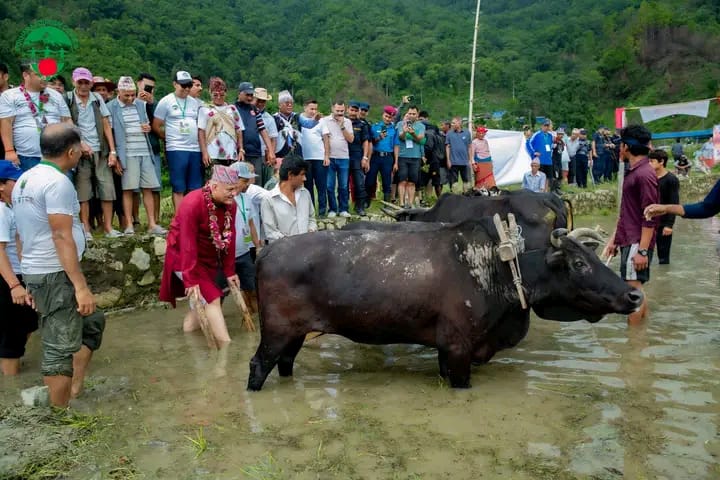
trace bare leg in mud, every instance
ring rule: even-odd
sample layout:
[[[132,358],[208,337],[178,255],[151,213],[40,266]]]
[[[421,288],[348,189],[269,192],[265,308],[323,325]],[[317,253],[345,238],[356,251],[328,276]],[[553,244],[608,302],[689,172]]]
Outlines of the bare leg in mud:
[[[231,340],[228,332],[227,327],[222,310],[220,299],[219,298],[205,305],[205,311],[208,321],[210,330],[218,345],[218,349],[223,349]],[[200,321],[198,316],[194,309],[190,309],[186,315],[183,324],[183,331],[187,333],[200,329]]]
[[[629,315],[627,321],[629,325],[639,325],[643,323],[647,318],[649,314],[649,309],[647,303],[647,298],[648,297],[644,296],[642,305],[637,311]],[[628,285],[641,291],[644,293],[641,282],[632,280],[625,280]]]
[[[0,358],[0,369],[3,375],[8,376],[13,376],[19,374],[20,366],[20,359],[8,358]]]
[[[48,388],[50,404],[55,407],[59,407],[64,408],[68,406],[71,394],[72,377],[61,375],[56,376],[44,376],[43,379],[45,384]]]
[[[77,398],[82,393],[84,386],[84,381],[89,363],[92,357],[93,352],[87,346],[82,345],[80,350],[73,355],[73,373],[71,391],[71,398]]]

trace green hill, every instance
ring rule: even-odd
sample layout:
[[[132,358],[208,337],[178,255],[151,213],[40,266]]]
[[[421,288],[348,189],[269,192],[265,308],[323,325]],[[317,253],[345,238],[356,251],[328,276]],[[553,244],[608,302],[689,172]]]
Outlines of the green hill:
[[[322,0],[187,0],[183,2],[108,0],[29,0],[0,3],[0,59],[16,65],[12,46],[23,28],[38,18],[58,20],[75,30],[80,43],[76,61],[91,68],[95,73],[114,78],[143,71],[155,73],[167,91],[173,70],[184,69],[206,77],[217,73],[233,84],[246,79],[272,90],[291,89],[299,101],[313,96],[326,105],[335,97],[359,97],[378,105],[410,93],[437,118],[466,113],[475,0],[388,0],[381,2]],[[477,63],[475,112],[508,111],[500,126],[517,127],[517,116],[545,115],[568,124],[593,126],[600,122],[611,123],[615,105],[645,105],[715,97],[720,77],[720,12],[711,0],[689,0],[685,2],[621,0],[592,1],[530,0],[482,1]],[[719,107],[711,106],[712,119],[674,118],[652,124],[654,128],[695,128],[720,120]]]

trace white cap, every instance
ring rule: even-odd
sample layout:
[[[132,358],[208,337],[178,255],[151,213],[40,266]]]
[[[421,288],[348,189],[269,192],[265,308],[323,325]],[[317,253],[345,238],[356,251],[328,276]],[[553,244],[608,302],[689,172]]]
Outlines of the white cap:
[[[123,76],[119,78],[117,85],[117,90],[136,91],[136,86],[133,80],[130,76]]]
[[[192,83],[192,78],[190,74],[186,71],[178,71],[175,76],[175,80],[174,81],[180,84],[187,83]]]

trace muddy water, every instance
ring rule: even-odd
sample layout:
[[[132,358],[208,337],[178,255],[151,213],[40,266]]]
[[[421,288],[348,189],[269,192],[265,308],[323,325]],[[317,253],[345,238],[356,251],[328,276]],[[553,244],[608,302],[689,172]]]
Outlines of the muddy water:
[[[70,478],[108,478],[114,468],[114,478],[221,479],[251,478],[466,479],[489,478],[536,479],[622,479],[720,479],[720,307],[715,237],[720,221],[693,223],[681,220],[676,231],[672,265],[661,268],[654,264],[648,292],[652,306],[651,319],[645,327],[628,329],[622,316],[609,316],[599,323],[560,324],[533,318],[528,337],[515,349],[499,353],[490,364],[472,369],[472,390],[452,391],[438,377],[435,351],[421,347],[404,345],[380,347],[355,344],[339,337],[327,336],[309,341],[298,356],[293,379],[281,379],[273,371],[261,393],[245,392],[249,361],[258,342],[258,334],[245,333],[233,305],[226,305],[233,340],[225,368],[207,351],[200,336],[181,334],[181,311],[134,312],[110,317],[103,347],[94,358],[87,392],[73,408],[103,416],[107,428],[85,447],[93,458],[70,473]],[[22,378],[3,385],[2,404],[16,402],[18,387],[38,383],[38,341],[34,338]],[[191,438],[208,446],[201,453]]]

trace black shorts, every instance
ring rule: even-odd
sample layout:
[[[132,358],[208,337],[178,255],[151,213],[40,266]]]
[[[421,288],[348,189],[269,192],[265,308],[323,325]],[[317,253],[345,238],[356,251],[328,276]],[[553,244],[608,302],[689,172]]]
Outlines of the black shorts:
[[[420,160],[419,158],[398,157],[398,170],[397,175],[399,183],[405,181],[413,183],[417,183],[419,178]]]
[[[239,278],[242,291],[256,291],[256,268],[249,251],[235,259],[235,271]]]
[[[620,247],[621,258],[620,261],[620,274],[622,279],[628,281],[638,281],[643,284],[650,280],[650,265],[652,262],[653,254],[653,250],[648,250],[648,268],[640,271],[636,271],[632,262],[632,257],[637,253],[639,245],[637,244],[632,244],[632,245]]]
[[[449,172],[450,176],[450,180],[453,185],[458,179],[458,173],[464,183],[468,183],[469,179],[468,166],[466,165],[451,165],[451,168]]]
[[[441,180],[439,163],[435,162],[430,162],[424,167],[426,167],[425,171],[421,166],[419,185],[422,186],[427,186],[429,182],[434,186],[441,186]]]
[[[17,305],[13,303],[11,293],[9,287],[1,277],[0,280],[0,358],[13,359],[20,358],[24,355],[28,334],[38,329],[38,320],[36,312],[30,306]],[[23,282],[19,275],[18,278]]]

